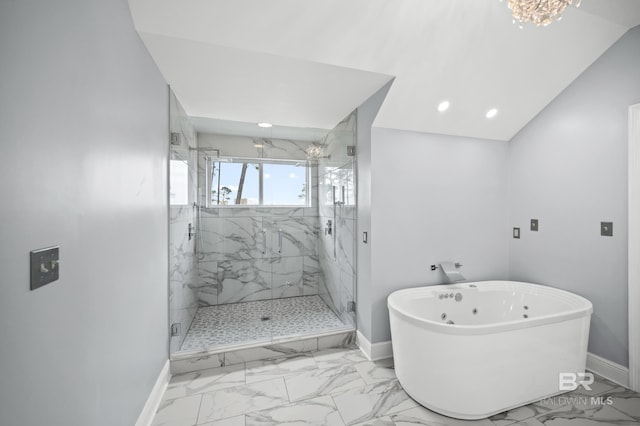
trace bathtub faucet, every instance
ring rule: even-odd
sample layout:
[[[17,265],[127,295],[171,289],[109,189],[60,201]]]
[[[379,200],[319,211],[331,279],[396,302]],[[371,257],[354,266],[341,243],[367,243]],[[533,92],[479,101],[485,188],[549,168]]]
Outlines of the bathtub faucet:
[[[453,283],[466,280],[459,270],[463,265],[458,262],[443,262],[437,265],[431,265],[431,270],[434,271],[440,269],[447,278],[449,283]]]

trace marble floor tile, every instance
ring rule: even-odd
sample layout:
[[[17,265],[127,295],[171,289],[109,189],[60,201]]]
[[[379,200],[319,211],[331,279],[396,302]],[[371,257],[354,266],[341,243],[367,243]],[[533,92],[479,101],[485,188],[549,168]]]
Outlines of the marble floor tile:
[[[535,418],[530,418],[525,420],[516,422],[514,423],[510,423],[510,425],[517,426],[545,426],[545,425],[541,423]]]
[[[359,348],[352,349],[336,348],[331,348],[318,351],[313,353],[313,356],[319,368],[326,368],[341,365],[364,362],[368,361],[366,357]]]
[[[555,397],[547,398],[537,402],[523,406],[514,408],[504,412],[494,415],[489,418],[496,426],[505,426],[513,424],[515,422],[533,418],[559,408],[565,406],[569,403],[568,399],[557,396]]]
[[[598,376],[594,376],[595,380],[590,386],[589,384],[590,390],[586,389],[582,386],[575,390],[564,395],[575,396],[596,396],[601,394],[612,390],[620,386],[602,377]]]
[[[359,423],[352,425],[355,426],[394,426],[394,424],[392,420],[389,416],[383,416]]]
[[[202,398],[200,394],[191,396],[163,401],[158,409],[152,422],[152,426],[192,426],[196,424],[198,413]]]
[[[604,397],[610,397],[612,401],[612,407],[635,419],[636,421],[640,422],[640,394],[622,387],[620,387],[610,392],[608,392],[602,395]]]
[[[240,415],[233,417],[229,418],[211,422],[200,424],[197,426],[245,426],[245,415]]]
[[[269,360],[253,361],[246,363],[246,383],[252,383],[280,377],[285,377],[306,371],[318,369],[314,357],[307,353],[301,353],[294,356]]]
[[[245,368],[241,363],[236,365],[226,366],[177,375],[172,377],[164,396],[165,400],[177,398],[195,394],[200,394],[213,391],[224,388],[245,384]]]
[[[292,376],[286,377],[285,380],[291,401],[297,401],[311,398],[323,395],[335,394],[350,389],[362,387],[365,383],[360,376],[355,368],[350,365],[342,365],[303,373]]]
[[[361,376],[367,384],[371,384],[397,379],[393,367],[393,360],[390,358],[378,361],[369,361],[358,363],[354,365]]]
[[[363,422],[378,417],[402,411],[418,406],[419,405],[406,394],[397,380],[393,380],[350,390],[339,394],[333,395],[334,400],[343,419],[347,425],[351,425]]]
[[[570,426],[574,425],[587,426],[617,425],[624,426],[640,426],[640,422],[608,405],[601,405],[585,408],[578,407],[572,404],[536,417],[535,420],[546,426]],[[531,426],[536,423],[530,422],[526,425]]]
[[[238,357],[237,364],[174,376],[170,382],[152,425],[183,426],[304,425],[406,426],[410,425],[451,426],[477,425],[482,426],[640,426],[640,395],[597,376],[590,390],[582,389],[549,398],[477,421],[466,421],[445,417],[420,406],[405,393],[394,374],[392,361],[371,362],[356,348],[324,349],[310,353],[300,353],[301,347],[288,347],[305,342],[291,342],[273,351],[274,357],[265,361],[250,360],[253,355],[247,352]]]
[[[489,419],[475,420],[466,420],[456,419],[444,416],[429,410],[421,406],[419,406],[408,410],[393,414],[390,417],[394,425],[399,426],[421,425],[436,426],[493,426],[494,424]]]
[[[283,378],[271,380],[245,385],[222,389],[202,395],[202,401],[198,418],[198,423],[204,423],[236,416],[275,407],[289,403],[286,387]]]
[[[250,426],[273,425],[271,426],[290,425],[294,425],[343,426],[344,424],[335,404],[330,396],[319,397],[258,412],[246,415],[246,425]]]

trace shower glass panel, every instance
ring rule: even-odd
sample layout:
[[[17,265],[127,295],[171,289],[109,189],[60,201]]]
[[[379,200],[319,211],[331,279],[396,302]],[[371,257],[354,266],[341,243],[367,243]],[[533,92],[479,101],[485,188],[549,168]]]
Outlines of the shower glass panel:
[[[181,320],[181,338],[172,339],[172,354],[208,351],[224,351],[246,346],[349,331],[355,328],[355,313],[350,308],[355,298],[355,266],[354,237],[355,221],[353,157],[347,156],[347,146],[355,144],[355,112],[319,141],[289,140],[199,133],[196,146],[189,151],[194,157],[198,185],[192,211],[195,228],[195,245],[176,245],[172,252],[194,261],[191,267],[181,264],[172,275],[183,279],[173,285],[176,303],[172,303],[172,321]],[[174,315],[174,307],[194,299],[198,310],[191,316]],[[172,221],[172,240],[185,239],[181,226],[174,229]],[[333,222],[332,231],[327,233],[325,223],[330,218]],[[194,308],[189,304],[189,315]]]
[[[319,192],[319,218],[323,228],[322,237],[320,241],[319,262],[323,279],[319,288],[319,295],[334,311],[344,324],[355,327],[355,292],[356,274],[355,231],[356,227],[355,182],[355,156],[350,155],[350,147],[356,148],[356,111],[335,127],[325,138],[320,145],[323,149],[322,154],[318,160]]]
[[[170,349],[172,353],[178,351],[195,316],[198,306],[198,290],[196,286],[198,269],[195,257],[195,240],[193,236],[197,219],[194,204],[197,199],[197,157],[195,149],[197,145],[196,132],[174,94],[170,91],[170,122],[171,140],[169,156],[169,199],[170,203],[169,226],[169,314],[170,322],[168,326],[171,331]]]

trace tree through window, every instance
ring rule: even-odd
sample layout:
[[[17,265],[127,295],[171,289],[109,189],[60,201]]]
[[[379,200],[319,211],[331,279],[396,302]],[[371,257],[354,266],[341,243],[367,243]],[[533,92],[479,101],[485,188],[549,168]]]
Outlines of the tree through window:
[[[305,206],[309,204],[307,191],[309,176],[309,170],[307,162],[299,162],[280,160],[226,159],[212,159],[209,166],[209,174],[210,206],[262,205],[269,206]]]

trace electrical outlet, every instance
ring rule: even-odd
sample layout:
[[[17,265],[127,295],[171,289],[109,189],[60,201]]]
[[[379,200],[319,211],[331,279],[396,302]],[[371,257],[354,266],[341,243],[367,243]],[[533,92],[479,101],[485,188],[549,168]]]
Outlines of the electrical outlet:
[[[538,231],[538,219],[531,219],[530,230],[533,231]]]

